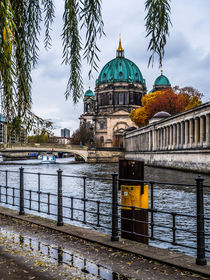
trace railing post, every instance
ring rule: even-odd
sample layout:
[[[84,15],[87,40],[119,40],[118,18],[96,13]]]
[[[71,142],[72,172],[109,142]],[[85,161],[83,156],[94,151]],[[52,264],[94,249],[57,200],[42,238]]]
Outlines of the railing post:
[[[84,201],[83,212],[84,216],[83,217],[83,223],[86,224],[86,181],[87,177],[85,175],[83,178],[83,203]]]
[[[38,173],[38,212],[40,212],[40,190],[41,192],[40,187],[40,173]]]
[[[57,171],[58,175],[58,186],[57,195],[58,199],[57,204],[58,202],[57,207],[57,226],[63,226],[63,215],[62,198],[62,172],[64,172],[60,169]]]
[[[19,197],[19,215],[23,215],[25,214],[24,209],[24,168],[21,167],[19,170],[20,170],[20,182]]]
[[[200,175],[194,180],[196,180],[197,196],[197,253],[196,264],[199,265],[206,265],[205,252],[205,243],[204,224],[204,211],[203,192],[203,182],[204,180]]]
[[[150,182],[151,190],[151,235],[150,239],[153,240],[154,240],[154,182],[152,181]]]
[[[118,174],[117,173],[113,173],[112,176],[112,232],[111,241],[119,241],[118,230],[118,195],[117,178]]]

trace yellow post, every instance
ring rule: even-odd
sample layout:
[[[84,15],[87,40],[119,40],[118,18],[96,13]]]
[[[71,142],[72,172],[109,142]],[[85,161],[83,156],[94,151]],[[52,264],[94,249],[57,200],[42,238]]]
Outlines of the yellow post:
[[[125,185],[121,185],[121,226],[122,232],[121,237],[125,238],[148,244],[148,212],[143,209],[148,209],[149,205],[149,186],[145,184],[143,194],[141,192],[141,185],[133,186]]]
[[[131,209],[131,208],[127,206],[135,206],[133,207],[143,208],[147,209],[148,207],[149,202],[147,201],[149,200],[148,185],[145,185],[144,188],[144,192],[145,193],[141,194],[141,186],[132,186],[122,185],[121,188],[121,201],[122,209]]]

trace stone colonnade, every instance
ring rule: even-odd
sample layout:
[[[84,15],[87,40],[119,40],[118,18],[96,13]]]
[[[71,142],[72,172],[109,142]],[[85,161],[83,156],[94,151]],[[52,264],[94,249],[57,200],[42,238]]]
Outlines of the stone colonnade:
[[[157,151],[172,150],[195,149],[201,149],[210,148],[210,103],[206,103],[207,105],[203,109],[202,105],[198,107],[172,117],[170,117],[162,121],[154,122],[145,127],[135,130],[126,134],[125,139],[125,151]]]

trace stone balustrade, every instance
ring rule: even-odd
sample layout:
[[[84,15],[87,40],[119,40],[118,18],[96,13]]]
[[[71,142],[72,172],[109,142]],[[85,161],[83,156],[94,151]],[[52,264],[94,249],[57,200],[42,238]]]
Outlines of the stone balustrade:
[[[184,150],[195,149],[199,150],[206,149],[210,148],[210,101],[195,108],[164,119],[160,121],[154,122],[146,126],[127,133],[124,138],[124,146],[126,152],[133,151],[131,152],[146,151],[167,151]]]

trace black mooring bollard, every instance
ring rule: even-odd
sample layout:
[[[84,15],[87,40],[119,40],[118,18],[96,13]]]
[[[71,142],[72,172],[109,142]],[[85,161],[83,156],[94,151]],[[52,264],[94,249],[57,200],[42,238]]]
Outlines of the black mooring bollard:
[[[19,215],[23,215],[25,214],[24,209],[24,168],[21,167],[19,170],[20,170],[20,182],[19,197]]]
[[[199,175],[195,180],[196,180],[197,198],[197,253],[196,264],[199,265],[206,265],[205,252],[205,243],[204,224],[204,212],[203,193],[203,183],[204,179]]]
[[[58,175],[58,184],[57,195],[58,199],[57,204],[58,202],[57,209],[57,226],[63,226],[63,215],[62,198],[62,172],[64,172],[60,169],[57,171]]]
[[[117,178],[118,174],[117,173],[113,173],[112,176],[112,232],[111,241],[119,241],[118,230],[118,195]]]

